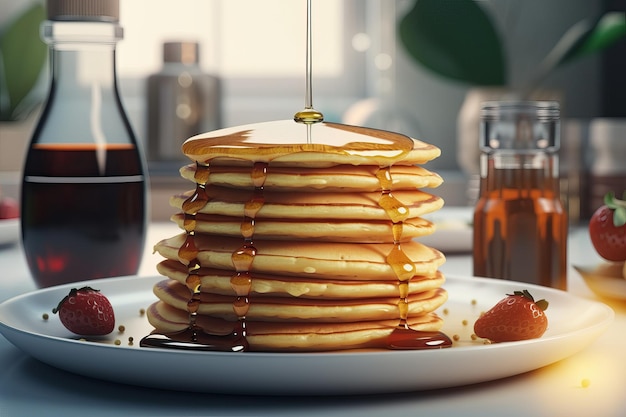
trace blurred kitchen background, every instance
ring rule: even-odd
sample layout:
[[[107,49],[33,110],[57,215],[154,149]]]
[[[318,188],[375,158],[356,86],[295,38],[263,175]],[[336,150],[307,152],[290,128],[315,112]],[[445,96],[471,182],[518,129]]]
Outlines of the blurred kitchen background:
[[[197,116],[211,121],[189,129],[224,127],[278,119],[289,119],[304,106],[305,36],[306,0],[120,0],[120,22],[126,34],[118,46],[117,64],[120,94],[135,131],[147,153],[151,177],[153,219],[166,220],[172,212],[166,202],[170,195],[190,187],[178,177],[177,168],[185,162],[175,152],[183,138],[171,137],[167,147],[153,145],[163,140],[156,132],[169,120],[184,119],[199,111]],[[490,18],[506,52],[507,84],[493,88],[441,75],[415,61],[398,38],[397,24],[414,6],[415,0],[313,0],[313,105],[326,116],[326,120],[394,130],[440,146],[443,155],[427,166],[442,175],[446,182],[437,192],[452,206],[471,204],[475,187],[474,150],[470,130],[479,132],[473,100],[502,96],[523,86],[566,31],[581,21],[602,15],[605,11],[626,11],[626,0],[475,0]],[[572,219],[585,215],[590,175],[607,175],[626,189],[626,42],[623,37],[605,50],[578,58],[551,71],[537,89],[539,95],[560,99],[562,107],[562,171]],[[5,195],[19,195],[19,173],[38,110],[34,110],[25,120],[0,121],[0,185]],[[149,79],[166,84],[169,76],[187,71],[187,78],[174,77],[182,86],[205,85],[196,99],[177,100],[176,91],[168,93],[169,115],[149,118]],[[0,33],[18,15],[38,0],[0,0]],[[43,100],[47,91],[47,71],[43,72],[32,96]],[[453,14],[455,0],[446,0]],[[189,82],[200,79],[208,80],[206,84]],[[592,135],[600,135],[604,138],[594,142]],[[218,109],[210,106],[217,99]]]

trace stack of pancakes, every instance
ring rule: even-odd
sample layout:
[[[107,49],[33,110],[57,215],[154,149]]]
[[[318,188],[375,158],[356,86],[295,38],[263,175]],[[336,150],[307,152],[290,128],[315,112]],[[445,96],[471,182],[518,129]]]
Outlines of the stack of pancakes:
[[[421,190],[441,185],[441,177],[420,166],[440,154],[436,147],[399,134],[332,123],[302,124],[291,121],[278,121],[221,130],[190,138],[183,146],[183,151],[194,163],[181,168],[181,175],[196,184],[192,190],[170,198],[178,213],[171,218],[183,229],[180,234],[157,243],[154,249],[165,258],[158,266],[158,271],[167,278],[153,288],[158,300],[148,308],[148,318],[156,333],[186,342],[228,340],[242,349],[270,351],[311,351],[390,346],[389,337],[398,328],[415,332],[437,332],[443,323],[434,311],[448,299],[438,267],[445,261],[441,252],[419,243],[419,238],[434,232],[433,224],[421,217],[442,207],[442,199]]]

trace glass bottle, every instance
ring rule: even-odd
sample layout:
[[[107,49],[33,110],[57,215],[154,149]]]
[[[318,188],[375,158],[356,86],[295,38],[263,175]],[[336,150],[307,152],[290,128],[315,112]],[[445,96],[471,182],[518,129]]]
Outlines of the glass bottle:
[[[560,199],[558,158],[560,127],[559,120],[560,110],[557,102],[489,102],[482,104],[480,149],[481,153],[480,192],[474,215],[474,242],[473,259],[474,275],[519,281],[562,289],[566,289],[567,215]]]
[[[38,286],[45,287],[63,283],[97,278],[136,274],[142,258],[146,227],[146,186],[145,163],[118,94],[115,63],[116,44],[124,35],[119,23],[119,0],[47,0],[48,19],[41,26],[42,39],[49,45],[51,82],[48,98],[29,145],[23,172],[21,204],[22,237],[27,263]]]
[[[188,138],[198,134],[221,128],[221,80],[216,76],[203,72],[199,64],[199,43],[186,41],[184,42],[164,42],[163,47],[163,66],[159,72],[151,75],[147,81],[147,137],[148,141],[147,156],[150,161],[179,161],[187,159],[181,151],[182,143]]]

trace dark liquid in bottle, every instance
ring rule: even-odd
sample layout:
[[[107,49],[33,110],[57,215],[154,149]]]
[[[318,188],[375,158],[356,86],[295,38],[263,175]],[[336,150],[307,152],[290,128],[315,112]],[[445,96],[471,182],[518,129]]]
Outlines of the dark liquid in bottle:
[[[93,145],[34,145],[27,156],[22,193],[22,228],[23,242],[29,267],[38,285],[44,287],[75,281],[133,274],[137,272],[143,251],[145,227],[145,181],[141,162],[136,149],[133,145],[108,145],[98,149]]]
[[[482,179],[481,196],[476,206],[474,218],[474,275],[520,281],[562,289],[566,289],[566,262],[567,218],[559,199],[557,179],[545,177],[542,169],[491,169],[488,179]]]

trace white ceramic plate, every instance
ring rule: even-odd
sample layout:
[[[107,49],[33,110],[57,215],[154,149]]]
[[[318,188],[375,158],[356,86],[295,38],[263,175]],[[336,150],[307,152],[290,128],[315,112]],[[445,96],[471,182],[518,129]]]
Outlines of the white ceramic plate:
[[[70,288],[81,284],[67,285],[40,290],[14,298],[0,305],[0,331],[15,345],[34,357],[53,366],[82,375],[122,383],[175,390],[238,394],[281,395],[329,395],[403,392],[457,386],[507,377],[542,367],[567,357],[583,349],[604,331],[613,318],[613,311],[604,304],[576,297],[561,291],[525,284],[481,278],[450,277],[446,284],[450,297],[443,312],[446,322],[444,330],[450,336],[458,335],[460,339],[453,347],[439,350],[405,351],[354,351],[319,353],[252,353],[196,352],[138,347],[138,341],[152,329],[139,311],[155,300],[150,287],[162,277],[143,278],[121,277],[87,282],[108,296],[114,307],[118,325],[124,325],[126,329],[121,335],[118,331],[97,341],[80,341],[63,328],[55,315],[43,321],[42,314],[51,310]],[[536,297],[549,299],[549,328],[542,338],[535,340],[487,345],[471,340],[472,324],[480,312],[489,308],[510,291],[527,288]],[[134,337],[134,346],[129,346],[128,337]],[[114,345],[114,339],[120,339],[121,345]]]
[[[423,216],[434,223],[437,227],[436,232],[430,235],[415,239],[429,246],[436,248],[445,253],[454,253],[471,252],[473,245],[473,208],[469,207],[445,207],[433,213]]]
[[[616,300],[626,300],[626,280],[622,276],[622,264],[604,262],[599,264],[579,265],[572,266],[580,273],[586,284],[596,295]]]
[[[14,243],[19,240],[19,219],[0,219],[0,245],[5,245]]]

